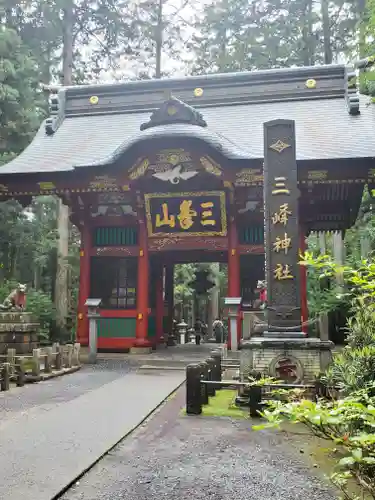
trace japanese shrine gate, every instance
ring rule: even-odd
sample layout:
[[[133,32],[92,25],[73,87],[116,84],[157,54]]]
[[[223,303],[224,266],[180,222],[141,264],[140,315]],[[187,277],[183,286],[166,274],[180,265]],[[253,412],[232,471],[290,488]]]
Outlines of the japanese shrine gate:
[[[88,297],[102,298],[102,306],[98,323],[98,346],[102,349],[124,349],[155,346],[170,329],[173,305],[173,265],[179,262],[223,262],[228,264],[228,297],[240,297],[250,305],[257,282],[264,279],[266,254],[269,298],[275,308],[275,321],[300,322],[307,319],[306,280],[304,269],[297,265],[298,253],[304,249],[305,237],[312,231],[343,231],[355,222],[365,185],[373,186],[375,177],[375,107],[362,102],[351,82],[352,75],[343,65],[334,65],[161,80],[63,88],[51,94],[51,116],[43,124],[32,142],[24,153],[0,169],[1,199],[16,198],[25,206],[37,195],[56,194],[70,207],[71,220],[81,231],[80,281],[77,337],[84,346],[88,341],[88,322],[84,304]],[[286,305],[296,312],[284,319],[278,307]],[[264,210],[263,182],[269,196]]]

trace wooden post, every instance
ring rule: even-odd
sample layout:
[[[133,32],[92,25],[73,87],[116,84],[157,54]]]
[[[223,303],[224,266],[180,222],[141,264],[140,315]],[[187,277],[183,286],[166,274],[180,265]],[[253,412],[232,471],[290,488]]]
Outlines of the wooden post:
[[[53,353],[52,349],[54,349],[50,346],[45,348],[44,365],[44,372],[47,373],[51,373],[52,371],[52,363]]]
[[[66,364],[67,368],[71,368],[72,366],[73,347],[73,345],[72,344],[68,344],[67,347],[67,362]]]
[[[167,317],[168,321],[167,328],[167,334],[170,336],[173,332],[173,322],[174,300],[174,268],[173,264],[168,264],[165,268],[165,299],[167,303]]]
[[[139,245],[138,268],[137,291],[137,309],[136,334],[135,347],[150,347],[151,345],[148,339],[148,325],[149,289],[149,266],[148,243],[146,226],[144,220],[140,218],[139,223]]]
[[[0,387],[1,391],[8,391],[10,387],[10,363],[4,363],[1,368],[1,385]]]
[[[249,399],[250,417],[260,417],[261,406],[262,392],[262,388],[261,386],[251,385],[249,391]]]
[[[88,345],[89,329],[89,321],[87,317],[85,303],[89,297],[90,291],[90,262],[91,240],[91,228],[85,223],[81,230],[81,238],[82,238],[80,254],[80,277],[79,290],[78,309],[77,332],[77,340],[83,345]]]
[[[194,364],[187,366],[186,371],[186,411],[187,415],[200,415],[202,412],[201,389],[201,366]]]
[[[19,357],[18,360],[17,368],[17,372],[16,385],[19,387],[23,387],[25,384],[26,377],[25,358],[23,357]]]
[[[202,405],[206,405],[209,403],[208,394],[207,388],[208,388],[207,384],[201,384],[201,401]],[[201,369],[201,380],[205,380],[206,382],[208,379],[208,366],[206,362],[203,362],[199,365]]]
[[[164,329],[163,325],[164,311],[164,300],[163,277],[163,267],[158,261],[157,266],[157,273],[155,286],[156,290],[156,305],[155,309],[156,319],[155,317],[156,323],[156,342],[160,343],[164,342]]]
[[[32,375],[35,376],[40,376],[40,359],[41,353],[39,348],[37,349],[33,349],[32,357],[33,355],[32,362]]]
[[[214,373],[213,371],[215,381],[221,382],[222,378],[221,356],[221,353],[218,351],[212,351],[211,353],[211,357],[215,362]],[[221,387],[222,386],[218,385],[217,384],[216,389],[220,389]]]
[[[215,379],[215,374],[214,376],[215,368],[215,360],[211,357],[206,360],[206,361],[208,368],[208,380],[210,381],[214,381]],[[214,397],[216,393],[214,384],[208,384],[207,387],[207,392],[209,397]]]
[[[228,297],[240,297],[241,292],[240,287],[240,256],[238,250],[238,239],[236,222],[234,214],[234,207],[233,192],[230,193],[231,199],[231,205],[230,209],[231,211],[228,222]],[[240,321],[238,318],[237,323],[237,343],[238,345],[241,337]],[[228,341],[228,348],[231,348],[231,324],[229,324]]]

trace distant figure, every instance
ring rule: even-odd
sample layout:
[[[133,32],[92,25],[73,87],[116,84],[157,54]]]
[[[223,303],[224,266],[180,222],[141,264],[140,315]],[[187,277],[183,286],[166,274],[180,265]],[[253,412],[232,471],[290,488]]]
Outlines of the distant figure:
[[[224,327],[223,322],[219,319],[221,318],[217,318],[213,323],[213,329],[215,337],[215,342],[218,343],[223,343],[224,341]]]
[[[197,319],[195,323],[194,330],[195,328],[195,341],[196,345],[200,345],[201,341],[201,337],[203,332],[203,324],[202,320],[198,319]]]

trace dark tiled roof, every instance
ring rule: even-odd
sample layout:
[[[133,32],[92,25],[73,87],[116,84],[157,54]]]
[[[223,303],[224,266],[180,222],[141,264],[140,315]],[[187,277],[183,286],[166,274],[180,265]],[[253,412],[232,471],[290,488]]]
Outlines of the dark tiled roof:
[[[353,116],[348,112],[347,88],[345,67],[306,68],[193,78],[178,80],[143,82],[108,86],[93,86],[70,88],[63,92],[62,108],[59,112],[56,129],[47,136],[45,123],[40,129],[30,146],[17,158],[1,168],[0,174],[67,171],[80,167],[110,163],[137,142],[160,137],[191,137],[202,140],[230,159],[263,158],[263,122],[281,118],[296,120],[297,160],[307,160],[375,157],[375,105],[367,106],[368,98],[362,98],[360,105],[360,114]],[[151,112],[166,100],[165,88],[175,88],[176,97],[198,108],[208,126],[204,128],[188,124],[173,124],[160,126],[141,131],[141,124],[149,121]],[[316,89],[307,89],[305,83],[307,77],[316,79]],[[202,99],[194,98],[194,89],[200,86],[204,91]],[[97,105],[92,105],[88,102],[93,95],[97,97]]]

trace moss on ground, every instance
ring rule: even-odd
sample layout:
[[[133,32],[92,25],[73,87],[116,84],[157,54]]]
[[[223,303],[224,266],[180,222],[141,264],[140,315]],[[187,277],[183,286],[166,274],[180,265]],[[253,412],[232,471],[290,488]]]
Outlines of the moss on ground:
[[[241,409],[235,405],[235,399],[237,395],[237,391],[229,389],[222,389],[216,392],[216,396],[209,398],[209,404],[203,406],[202,411],[203,416],[209,416],[226,417],[237,418],[241,419],[248,418],[248,408]]]

